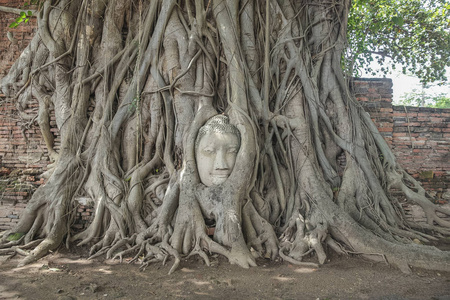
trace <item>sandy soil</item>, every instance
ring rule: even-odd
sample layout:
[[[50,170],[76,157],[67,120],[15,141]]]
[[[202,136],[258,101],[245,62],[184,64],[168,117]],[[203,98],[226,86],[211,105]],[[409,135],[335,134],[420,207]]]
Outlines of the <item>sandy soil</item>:
[[[231,265],[221,257],[212,257],[212,267],[205,266],[203,262],[195,258],[184,260],[178,270],[172,275],[167,275],[172,263],[163,266],[159,263],[151,266],[144,271],[139,271],[138,265],[98,260],[90,261],[75,253],[57,253],[48,256],[33,264],[20,268],[15,268],[19,259],[14,259],[4,262],[5,257],[0,257],[0,299],[58,299],[62,300],[77,299],[315,299],[383,299],[387,300],[414,299],[450,299],[450,272],[437,272],[414,269],[412,274],[407,275],[382,263],[373,263],[357,257],[334,257],[326,264],[318,269],[300,267],[282,262],[273,262],[262,259],[258,260],[258,267],[246,269]]]

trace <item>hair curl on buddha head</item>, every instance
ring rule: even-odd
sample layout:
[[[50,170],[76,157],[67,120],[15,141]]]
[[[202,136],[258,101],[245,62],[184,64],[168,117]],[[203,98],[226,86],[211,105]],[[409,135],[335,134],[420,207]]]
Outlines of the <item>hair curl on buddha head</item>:
[[[230,124],[228,116],[224,115],[215,115],[206,122],[200,129],[197,136],[195,143],[196,148],[199,144],[201,139],[208,133],[219,133],[223,134],[225,133],[229,133],[233,134],[238,137],[239,145],[240,148],[240,133],[236,126]]]

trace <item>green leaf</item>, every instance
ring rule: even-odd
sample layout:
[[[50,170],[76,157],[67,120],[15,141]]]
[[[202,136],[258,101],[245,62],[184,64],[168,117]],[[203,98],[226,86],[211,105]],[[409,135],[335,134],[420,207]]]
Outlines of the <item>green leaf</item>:
[[[404,23],[404,22],[403,18],[399,17],[395,16],[397,17],[393,17],[392,20],[396,25],[402,26]]]
[[[26,18],[26,14],[23,10],[21,13],[20,11],[20,15],[22,18]]]
[[[450,51],[448,47],[450,39],[449,23],[448,18],[449,1],[437,0],[424,1],[418,0],[353,0],[348,21],[348,36],[349,50],[345,57],[350,62],[346,68],[355,73],[366,68],[370,62],[370,58],[373,52],[382,52],[392,60],[383,62],[385,69],[391,70],[394,63],[399,65],[398,69],[404,67],[406,71],[417,77],[423,82],[432,82],[442,80],[447,81],[445,69],[449,66]],[[382,74],[378,67],[376,67],[376,74]]]
[[[21,17],[19,17],[14,20],[18,23],[21,23],[23,20],[23,18]]]
[[[373,27],[374,31],[379,31],[377,30],[381,29],[381,24],[378,22],[377,22],[373,24]]]
[[[128,182],[131,180],[131,176],[127,178],[126,177],[125,181]]]
[[[29,11],[27,12],[28,16],[32,16],[33,15],[32,11]]]
[[[15,22],[12,23],[8,26],[11,28],[15,28],[19,25]]]
[[[26,23],[31,19],[27,18],[23,21]]]
[[[7,238],[7,241],[16,241],[20,239],[21,237],[25,235],[25,233],[14,233],[10,234]]]

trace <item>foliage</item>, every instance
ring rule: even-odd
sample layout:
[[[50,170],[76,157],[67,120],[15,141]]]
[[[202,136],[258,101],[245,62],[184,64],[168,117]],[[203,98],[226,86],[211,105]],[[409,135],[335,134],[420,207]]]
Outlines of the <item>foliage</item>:
[[[380,73],[387,74],[390,70],[395,69],[395,65],[401,65],[403,74],[412,73],[420,79],[423,84],[438,81],[446,81],[445,67],[450,65],[450,39],[449,20],[450,2],[443,0],[354,0],[352,4],[348,22],[348,38],[349,48],[346,54],[349,62],[347,67],[350,73],[358,76],[363,71],[375,75]],[[374,70],[370,65],[375,60],[382,66],[379,70]],[[391,60],[391,64],[386,64],[388,58]]]
[[[434,104],[433,104],[429,107],[442,108],[450,108],[450,97],[449,97],[444,94],[441,94],[434,98]]]
[[[25,2],[23,6],[24,10],[24,11],[21,11],[19,17],[16,18],[14,22],[13,22],[8,26],[11,28],[15,28],[19,26],[21,24],[28,23],[28,22],[33,15],[33,12],[30,10],[26,10],[25,12],[25,9],[28,8],[33,5],[40,5],[40,0],[30,0],[30,2]]]
[[[436,108],[450,108],[450,97],[444,93],[434,94],[427,92],[424,90],[420,91],[414,88],[413,91],[409,93],[406,93],[401,97],[400,102],[402,105],[411,106],[429,107]]]
[[[32,12],[30,11],[24,12],[26,11],[22,11],[21,13],[20,11],[20,16],[16,18],[16,20],[8,26],[11,28],[16,28],[21,23],[27,23],[30,19],[32,15]]]

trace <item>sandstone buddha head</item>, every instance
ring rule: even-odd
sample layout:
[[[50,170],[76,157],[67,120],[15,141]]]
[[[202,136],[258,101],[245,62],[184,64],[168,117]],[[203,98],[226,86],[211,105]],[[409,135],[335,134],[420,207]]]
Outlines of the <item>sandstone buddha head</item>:
[[[233,169],[240,146],[240,134],[238,129],[233,125],[229,123],[229,118],[224,115],[216,115],[207,121],[205,125],[201,127],[197,136],[195,144],[195,154],[200,180],[204,185],[209,186],[220,184],[226,181]]]

